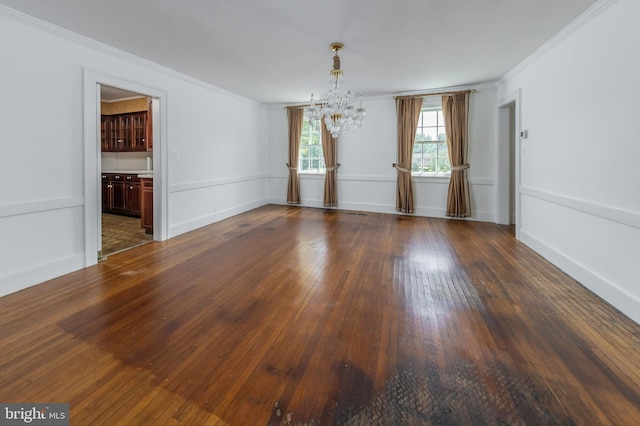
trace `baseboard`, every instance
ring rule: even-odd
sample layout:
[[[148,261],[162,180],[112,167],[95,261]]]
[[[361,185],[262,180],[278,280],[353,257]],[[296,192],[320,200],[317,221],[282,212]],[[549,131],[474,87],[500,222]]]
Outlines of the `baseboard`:
[[[330,207],[331,209],[353,211],[390,214],[403,214],[396,211],[394,205],[365,203],[339,202],[337,207]],[[441,209],[416,207],[415,212],[412,216],[451,219],[446,216],[446,209]],[[494,214],[490,212],[478,212],[473,214],[473,217],[463,218],[464,220],[484,222],[495,222]],[[304,207],[321,208],[326,209],[323,204],[323,200],[312,200],[306,199],[299,206]],[[289,205],[283,199],[271,197],[268,204]]]
[[[570,276],[613,306],[635,322],[640,324],[640,301],[625,291],[603,277],[592,271],[588,268],[555,249],[532,235],[525,230],[520,229],[520,240],[525,244]]]
[[[169,239],[177,236],[211,224],[237,215],[271,203],[270,200],[265,198],[218,211],[210,214],[169,226]]]
[[[2,276],[0,276],[0,296],[7,295],[46,281],[84,268],[84,258],[83,254],[75,254],[50,262],[32,267],[26,270],[21,271]]]

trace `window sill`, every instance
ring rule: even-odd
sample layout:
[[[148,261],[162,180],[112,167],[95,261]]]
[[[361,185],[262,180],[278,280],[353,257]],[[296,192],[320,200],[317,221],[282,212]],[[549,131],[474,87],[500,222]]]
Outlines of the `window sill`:
[[[419,177],[438,178],[450,178],[450,173],[445,174],[425,173],[419,174],[421,173],[413,173],[412,171],[412,176],[415,177]]]
[[[412,179],[418,182],[436,182],[438,183],[449,182],[451,175],[449,174],[444,175],[444,174],[437,175],[435,174],[412,174]]]
[[[300,178],[311,179],[318,179],[322,178],[323,180],[326,175],[326,172],[299,172],[298,175]]]

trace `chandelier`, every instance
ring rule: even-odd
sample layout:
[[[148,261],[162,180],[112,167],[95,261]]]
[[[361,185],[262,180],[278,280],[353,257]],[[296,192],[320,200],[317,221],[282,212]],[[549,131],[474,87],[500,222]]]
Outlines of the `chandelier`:
[[[333,68],[330,72],[330,80],[331,88],[324,93],[319,101],[319,104],[316,104],[313,93],[311,96],[310,106],[306,110],[307,117],[314,120],[318,120],[324,117],[325,123],[333,138],[336,138],[342,130],[355,130],[362,126],[362,122],[365,117],[366,112],[362,105],[362,100],[360,96],[357,106],[354,106],[355,94],[351,91],[344,91],[339,88],[343,82],[343,72],[340,67],[340,59],[337,53],[345,46],[341,43],[333,43],[330,47],[334,51],[333,62]]]

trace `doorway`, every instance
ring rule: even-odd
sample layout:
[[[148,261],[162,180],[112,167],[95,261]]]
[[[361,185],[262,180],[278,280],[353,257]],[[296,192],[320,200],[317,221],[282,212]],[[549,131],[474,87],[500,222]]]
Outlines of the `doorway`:
[[[112,254],[153,241],[153,228],[147,224],[153,222],[153,210],[146,204],[153,200],[143,196],[144,182],[153,179],[153,139],[152,98],[139,93],[103,84],[100,87],[100,162],[101,212],[101,242],[98,253],[99,261]]]
[[[497,120],[498,140],[498,156],[497,163],[498,167],[497,186],[497,206],[496,223],[509,226],[515,237],[519,239],[520,189],[520,140],[519,136],[520,126],[519,114],[520,100],[520,91],[498,102]]]
[[[97,264],[101,247],[101,218],[102,208],[100,174],[101,170],[100,133],[101,123],[100,86],[106,85],[141,94],[152,99],[153,147],[153,186],[149,187],[145,195],[151,199],[153,216],[152,224],[154,240],[161,241],[166,240],[169,234],[167,214],[168,210],[167,151],[167,110],[166,106],[167,92],[163,89],[134,81],[127,77],[110,75],[84,67],[83,72],[83,89],[84,109],[83,113],[84,179],[84,250],[85,268]]]

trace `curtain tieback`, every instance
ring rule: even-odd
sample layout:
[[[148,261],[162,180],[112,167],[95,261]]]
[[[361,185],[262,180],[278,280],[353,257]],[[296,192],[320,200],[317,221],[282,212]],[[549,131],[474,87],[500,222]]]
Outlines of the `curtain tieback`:
[[[400,167],[397,163],[393,163],[392,166],[398,170],[398,171],[406,173],[411,173],[411,170],[409,169],[404,168]]]
[[[337,164],[337,165],[329,167],[325,167],[326,171],[333,171],[337,169],[341,166],[341,164]]]
[[[297,167],[290,167],[289,163],[286,163],[286,165],[289,169],[291,171],[296,171],[297,169]]]
[[[469,168],[470,167],[469,164],[463,164],[465,165],[453,166],[451,167],[451,171],[453,172],[457,171],[461,171]]]

